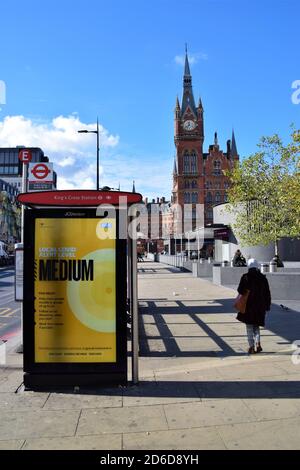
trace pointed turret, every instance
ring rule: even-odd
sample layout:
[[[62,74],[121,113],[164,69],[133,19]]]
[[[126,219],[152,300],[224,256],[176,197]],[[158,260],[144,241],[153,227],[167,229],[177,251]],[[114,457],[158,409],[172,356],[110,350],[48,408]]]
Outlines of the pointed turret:
[[[192,85],[192,78],[190,72],[189,62],[188,57],[187,50],[186,48],[185,61],[185,65],[183,81],[183,94],[181,110],[183,115],[188,106],[189,106],[192,111],[195,115],[196,117],[196,108],[193,94]]]
[[[238,155],[236,143],[235,139],[234,130],[232,130],[231,148],[231,158],[239,157],[238,156]]]
[[[217,132],[215,132],[214,137],[214,145],[217,146],[218,146],[218,139]]]
[[[135,193],[136,192],[135,187],[135,182],[133,179],[133,183],[132,192]]]
[[[198,109],[203,110],[203,107],[201,97],[199,97],[198,105]]]
[[[181,108],[180,110],[180,105],[179,100],[177,95],[176,100],[175,113],[175,117],[178,118],[180,118]]]
[[[173,175],[177,175],[177,165],[176,156],[174,156],[174,162],[173,171]]]

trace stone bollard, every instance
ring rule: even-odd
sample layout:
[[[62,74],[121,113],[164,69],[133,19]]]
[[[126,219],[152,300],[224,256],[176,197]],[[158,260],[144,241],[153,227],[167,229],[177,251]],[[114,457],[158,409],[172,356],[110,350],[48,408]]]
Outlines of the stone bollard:
[[[267,263],[261,263],[261,269],[260,269],[262,273],[265,273],[269,271],[269,264]]]
[[[273,261],[270,261],[269,266],[269,272],[272,273],[276,272],[277,270],[277,263]]]

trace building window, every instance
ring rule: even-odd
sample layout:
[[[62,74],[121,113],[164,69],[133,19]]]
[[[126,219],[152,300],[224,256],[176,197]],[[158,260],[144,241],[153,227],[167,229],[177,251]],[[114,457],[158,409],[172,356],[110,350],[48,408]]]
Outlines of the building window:
[[[185,189],[189,189],[190,187],[190,183],[187,179],[186,181],[185,179],[184,184]]]
[[[218,203],[222,202],[221,201],[221,196],[219,192],[216,192],[215,198],[215,202]]]
[[[212,195],[209,191],[206,196],[206,202],[212,202]]]
[[[193,150],[191,153],[191,172],[192,174],[196,174],[197,172],[197,156],[195,151]]]
[[[184,155],[184,173],[187,174],[190,172],[190,158],[188,152],[186,151]]]
[[[229,187],[229,182],[225,181],[224,184],[224,189],[228,189]]]
[[[189,204],[191,201],[191,196],[189,192],[185,192],[184,195],[184,202],[185,204]]]
[[[211,208],[207,210],[206,213],[206,218],[212,220],[213,218],[213,211]]]
[[[192,182],[192,188],[197,188],[198,184],[197,186],[197,182],[198,181],[194,180]]]
[[[228,194],[229,193],[225,192],[224,197],[224,202],[228,202]]]
[[[197,203],[198,201],[198,194],[197,192],[193,192],[192,195],[192,203]]]

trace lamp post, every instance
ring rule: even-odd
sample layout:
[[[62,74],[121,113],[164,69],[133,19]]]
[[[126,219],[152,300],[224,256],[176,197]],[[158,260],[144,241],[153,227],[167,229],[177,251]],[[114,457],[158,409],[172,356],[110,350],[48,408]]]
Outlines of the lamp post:
[[[93,131],[89,130],[79,130],[78,133],[93,133],[97,135],[97,174],[97,178],[96,189],[99,190],[99,129],[98,116],[97,118],[97,130]]]

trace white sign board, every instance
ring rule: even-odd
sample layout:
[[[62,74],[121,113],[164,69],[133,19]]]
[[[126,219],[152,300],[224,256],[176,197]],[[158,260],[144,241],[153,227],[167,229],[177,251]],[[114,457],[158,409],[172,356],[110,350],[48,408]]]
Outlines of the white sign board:
[[[23,301],[23,244],[19,243],[21,244],[17,244],[15,251],[15,301]]]
[[[6,343],[4,341],[0,340],[0,365],[5,365],[6,363]]]
[[[38,162],[36,163],[30,163],[28,170],[28,191],[35,191],[50,190],[54,189],[53,186],[53,163]]]

